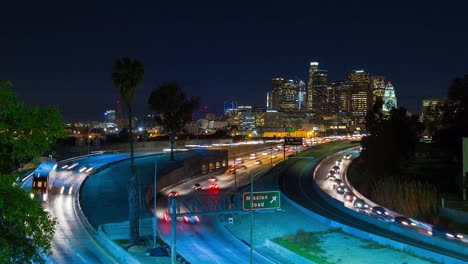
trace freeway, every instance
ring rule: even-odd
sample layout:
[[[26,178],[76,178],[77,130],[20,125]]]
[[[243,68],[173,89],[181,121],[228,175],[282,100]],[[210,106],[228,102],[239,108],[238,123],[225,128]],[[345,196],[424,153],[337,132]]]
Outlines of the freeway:
[[[351,211],[343,206],[340,208],[331,205],[329,201],[323,198],[323,194],[319,194],[321,191],[314,180],[314,170],[316,163],[307,158],[291,160],[291,163],[281,176],[279,180],[279,184],[282,191],[292,200],[301,205],[305,208],[325,217],[345,225],[352,227],[383,237],[428,250],[457,259],[461,262],[468,261],[468,253],[464,250],[458,250],[451,248],[447,248],[440,246],[436,243],[432,244],[418,240],[413,233],[402,228],[385,228],[380,225],[375,225],[368,221],[363,220],[354,216]],[[325,178],[328,171],[334,160],[338,159],[338,156],[333,159],[328,160],[326,164],[322,164],[322,169],[317,171],[317,177],[322,179]]]
[[[208,215],[197,215],[201,222],[195,223],[185,223],[182,221],[177,221],[176,238],[176,251],[191,263],[248,263],[250,256],[250,248],[227,231],[225,227],[221,224],[218,216]],[[272,166],[283,158],[283,152],[280,150],[273,151],[260,150],[238,157],[236,174],[218,173],[204,176],[166,188],[163,193],[166,198],[171,193],[177,193],[177,195],[199,194],[229,190],[237,183],[237,187],[244,186],[250,183],[250,174],[254,174],[267,167]],[[171,222],[163,220],[163,215],[167,210],[167,199],[161,199],[158,203],[157,213],[159,221],[159,228],[164,240],[171,243],[172,239],[171,234]],[[266,257],[261,255],[254,251],[253,258],[253,263],[274,263]],[[209,187],[213,183],[218,184],[220,190],[214,190]],[[198,183],[202,189],[194,190],[193,188]]]
[[[52,242],[52,250],[53,254],[48,257],[48,263],[119,263],[114,257],[106,253],[92,237],[91,232],[94,232],[89,225],[79,206],[79,188],[86,177],[95,169],[110,163],[123,160],[128,158],[129,154],[110,154],[106,155],[96,155],[67,160],[67,161],[58,163],[58,168],[49,175],[49,192],[47,201],[42,204],[44,208],[51,216],[56,217],[59,224]],[[32,178],[29,178],[22,184],[31,186]]]
[[[92,175],[95,170],[111,163],[122,161],[129,158],[129,153],[124,154],[110,154],[86,156],[59,162],[56,170],[50,173],[48,200],[42,203],[44,208],[52,216],[57,218],[59,224],[52,242],[52,255],[48,257],[48,263],[118,263],[117,259],[110,255],[94,240],[93,236],[96,232],[88,218],[81,209],[80,200],[80,189],[86,177]],[[222,228],[212,228],[211,222],[217,219],[204,218],[198,233],[188,232],[178,232],[179,250],[193,249],[195,243],[199,251],[203,251],[204,255],[209,256],[213,259],[218,255],[223,256],[219,263],[229,263],[234,260],[244,262],[249,256],[249,247],[235,239]],[[248,156],[244,157],[245,161],[242,165],[246,169],[240,169],[236,174],[236,179],[230,175],[219,175],[219,184],[221,189],[232,188],[235,179],[239,181],[239,186],[247,184],[249,179],[248,174],[263,167],[268,166],[283,156],[278,153],[278,158],[269,156],[263,156],[257,160],[264,160],[263,165],[255,164],[255,160],[250,160]],[[118,175],[112,175],[112,183],[121,186],[126,186],[128,173],[120,170]],[[114,218],[117,223],[122,219],[128,219],[128,214],[122,214],[122,209],[117,216],[111,215],[105,215],[110,219]],[[106,200],[107,197],[100,197],[98,192],[95,198],[86,197],[85,201],[93,203],[92,199]],[[256,253],[254,259],[259,263],[270,263]],[[23,182],[23,186],[32,186],[32,178],[28,178]],[[123,200],[126,200],[126,192],[112,194],[118,196],[124,195]],[[154,163],[154,158],[146,159],[148,163]],[[184,226],[180,225],[178,230],[187,230]],[[101,214],[91,207],[93,214]],[[212,239],[212,234],[216,234],[217,240]],[[159,153],[145,153],[145,155],[154,155]],[[121,207],[129,206],[122,203]],[[219,245],[225,245],[223,250]],[[186,187],[191,191],[191,186]],[[91,189],[96,191],[96,186]],[[199,239],[196,243],[194,238]]]

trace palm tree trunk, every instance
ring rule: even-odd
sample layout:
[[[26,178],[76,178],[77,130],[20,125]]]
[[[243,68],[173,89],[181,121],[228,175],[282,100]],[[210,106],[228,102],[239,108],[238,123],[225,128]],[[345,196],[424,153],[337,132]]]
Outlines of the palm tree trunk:
[[[128,184],[128,191],[129,211],[130,233],[130,240],[132,243],[136,243],[140,241],[139,232],[139,205],[137,197],[138,192],[137,191],[137,180],[135,171],[134,158],[133,137],[132,118],[132,114],[131,107],[132,106],[128,105],[129,117],[129,129],[131,153],[131,158],[130,156],[131,164],[131,173]]]

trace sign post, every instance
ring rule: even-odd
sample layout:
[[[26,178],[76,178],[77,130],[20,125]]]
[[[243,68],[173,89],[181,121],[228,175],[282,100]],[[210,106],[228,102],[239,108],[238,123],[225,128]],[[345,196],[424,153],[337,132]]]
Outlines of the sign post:
[[[251,208],[255,210],[268,209],[275,209],[280,208],[280,195],[279,191],[266,191],[264,192],[253,192],[251,198],[250,192],[247,192],[243,193],[243,210],[250,210]]]

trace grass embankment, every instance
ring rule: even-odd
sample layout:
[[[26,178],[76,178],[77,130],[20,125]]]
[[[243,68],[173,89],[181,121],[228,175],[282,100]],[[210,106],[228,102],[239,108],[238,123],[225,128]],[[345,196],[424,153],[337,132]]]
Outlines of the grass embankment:
[[[320,235],[337,231],[333,229],[321,232],[306,232],[300,228],[295,235],[287,235],[282,237],[274,238],[272,241],[283,247],[288,249],[293,252],[307,259],[311,260],[316,263],[331,264],[324,255],[326,252],[326,250],[322,249],[320,245],[321,240]]]
[[[300,228],[296,234],[286,235],[285,236],[272,239],[272,241],[283,247],[284,247],[305,258],[319,264],[341,264],[347,262],[341,258],[332,260],[327,256],[328,246],[323,242],[330,237],[339,236],[346,240],[350,243],[357,246],[362,249],[371,250],[377,250],[374,254],[379,254],[379,249],[390,249],[389,247],[382,245],[370,240],[367,240],[352,236],[345,233],[340,229],[329,229],[325,231],[317,232],[306,232]],[[410,256],[422,259],[434,263],[436,263],[428,259],[418,257],[413,254],[395,249],[391,249],[400,252],[404,252]],[[341,244],[336,247],[348,247]]]

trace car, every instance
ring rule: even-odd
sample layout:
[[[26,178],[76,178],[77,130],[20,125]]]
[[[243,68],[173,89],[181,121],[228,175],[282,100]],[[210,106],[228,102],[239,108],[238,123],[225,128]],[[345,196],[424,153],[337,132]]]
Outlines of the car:
[[[380,206],[373,206],[371,210],[374,214],[379,215],[389,215],[389,214],[384,207]]]
[[[174,197],[178,195],[178,192],[176,191],[171,191],[168,196],[170,197]]]
[[[258,160],[257,161],[256,159],[255,164],[260,165],[262,164],[262,161]]]
[[[352,155],[350,154],[346,155],[343,157],[343,159],[348,160],[350,160],[352,157]]]
[[[332,168],[333,171],[334,169],[335,173],[339,173],[340,171],[340,167],[336,165],[335,164]]]
[[[343,196],[344,198],[344,200],[351,202],[353,202],[356,197],[353,192],[347,191],[349,192],[345,192]]]
[[[198,183],[197,183],[193,185],[193,189],[196,190],[197,190],[201,189],[201,185]]]
[[[238,158],[235,160],[235,164],[240,164],[244,163],[244,160],[240,158]]]
[[[261,155],[263,156],[267,156],[269,154],[266,152],[262,152]]]
[[[392,216],[388,215],[379,215],[378,214],[377,219],[383,222],[390,223],[396,222],[395,221],[395,220]]]
[[[353,207],[357,209],[366,210],[368,210],[370,206],[362,199],[358,198],[356,198],[353,203]]]
[[[327,179],[331,180],[335,180],[336,176],[336,174],[334,170],[330,170],[327,175]]]
[[[236,170],[235,168],[228,168],[230,169],[226,170],[225,174],[229,174],[227,175],[233,174],[237,171]]]
[[[394,218],[395,222],[404,226],[407,226],[412,227],[410,226],[416,227],[417,225],[417,223],[415,221],[408,217],[404,216],[398,216]]]
[[[237,166],[236,169],[236,170],[243,171],[247,170],[247,167],[244,165],[239,165],[241,166]]]
[[[207,181],[211,182],[215,182],[216,181],[216,177],[211,177],[207,179],[209,180]]]
[[[272,155],[271,158],[274,159],[276,158],[276,155]]]
[[[167,222],[171,221],[171,217],[169,213],[167,212],[165,212],[163,216],[164,220]]]
[[[215,183],[211,183],[209,186],[210,189],[219,189],[219,185]]]
[[[342,164],[342,160],[340,159],[336,161],[335,160],[335,165],[340,166]]]
[[[344,182],[340,179],[335,179],[333,182],[333,189],[337,188],[339,186],[345,187],[343,186],[345,186]]]
[[[342,186],[340,185],[336,187],[336,192],[339,194],[343,194],[348,191],[348,188],[346,186]]]
[[[198,216],[194,215],[187,215],[183,216],[183,221],[186,223],[196,223],[200,222],[200,218],[199,220]]]
[[[463,239],[464,237],[465,236],[461,233],[460,233],[453,229],[446,226],[438,225],[434,225],[436,226],[433,226],[431,231],[432,235],[438,237],[446,239]]]

